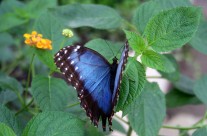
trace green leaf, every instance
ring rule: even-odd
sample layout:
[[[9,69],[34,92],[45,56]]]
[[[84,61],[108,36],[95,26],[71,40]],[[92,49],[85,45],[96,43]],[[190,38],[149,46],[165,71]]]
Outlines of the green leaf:
[[[207,86],[207,75],[204,76],[196,81],[194,85],[193,90],[196,96],[207,106],[207,98],[206,100],[207,96],[206,90]]]
[[[181,91],[188,94],[194,95],[193,88],[194,84],[194,80],[193,80],[186,76],[181,74],[179,80],[175,81],[172,82],[175,87]]]
[[[141,54],[145,49],[146,48],[144,39],[140,36],[134,32],[124,30],[125,33],[128,40],[130,46],[137,54]]]
[[[3,123],[12,129],[17,135],[18,136],[20,136],[21,132],[21,130],[17,121],[17,120],[12,112],[4,106],[0,104],[0,122]]]
[[[41,13],[49,8],[55,7],[57,4],[57,0],[32,0],[28,2],[27,5],[24,10],[28,12],[29,13],[31,18],[35,18],[39,16]]]
[[[199,99],[194,95],[189,94],[185,93],[184,93],[181,91],[175,88],[171,90],[170,91],[170,92],[166,94],[166,104],[168,108],[173,108],[182,106],[186,105],[199,104],[201,103]]]
[[[56,66],[54,62],[54,59],[52,51],[39,49],[33,49],[35,50],[35,54],[36,54],[39,60],[41,60],[42,63],[49,67],[51,71],[55,71],[56,70]]]
[[[0,136],[16,136],[16,135],[11,128],[4,124],[5,123],[0,123]]]
[[[1,104],[5,104],[17,98],[17,95],[19,95],[23,92],[23,88],[21,84],[14,78],[8,76],[2,73],[0,73],[0,88],[2,91],[0,93],[0,102]]]
[[[178,7],[180,8],[176,8],[165,11],[162,12],[152,18],[147,25],[145,30],[145,34],[149,44],[155,51],[161,52],[166,51],[170,51],[183,46],[185,44],[190,41],[197,29],[201,13],[199,8],[193,7]]]
[[[92,40],[86,43],[85,46],[92,49],[96,51],[102,55],[108,60],[111,61],[109,60],[113,61],[112,60],[118,52],[120,54],[119,50],[123,45],[119,43],[114,43],[106,40],[100,39],[95,39],[93,40]]]
[[[92,126],[94,125],[88,122],[85,124],[85,131],[84,135],[87,136],[104,136],[104,133],[103,132],[98,130],[95,126]]]
[[[40,107],[42,111],[55,110],[62,110],[66,107],[68,98],[69,98],[70,92],[70,91],[67,84],[61,79],[50,77],[38,76],[34,76],[36,77],[32,80],[31,91],[31,92],[35,100]]]
[[[164,72],[170,73],[175,71],[175,67],[174,67],[172,62],[166,57],[165,56],[155,52],[151,50],[147,50],[142,54],[141,59],[142,63],[147,66],[151,68],[152,68],[163,71]]]
[[[192,5],[189,0],[172,0],[174,1],[170,0],[152,0],[156,3],[159,3],[161,9],[164,10],[173,8],[180,7],[192,6]]]
[[[17,9],[22,8],[26,5],[25,4],[19,1],[15,0],[3,0],[5,1],[1,1],[0,8],[0,15],[7,13],[11,12],[9,13],[11,13],[16,11]]]
[[[199,129],[198,129],[191,135],[194,136],[206,136],[207,134],[207,127],[205,127],[207,126],[203,127]]]
[[[1,21],[0,26],[0,32],[5,31],[18,26],[25,24],[27,21],[26,19],[20,18],[20,17],[13,13],[8,13],[0,15],[0,23]]]
[[[61,24],[59,20],[55,19],[53,15],[50,13],[46,11],[47,12],[43,12],[36,21],[34,26],[34,30],[35,30],[39,33],[43,34],[43,37],[51,40],[52,42],[53,49],[52,51],[46,50],[36,49],[35,52],[40,60],[52,70],[54,71],[56,67],[54,63],[53,56],[56,52],[60,50],[60,48],[64,47],[64,46],[72,44],[72,42],[76,40],[76,39],[75,35],[73,38],[66,38],[62,35],[62,31],[64,27],[63,24]]]
[[[174,72],[167,73],[165,72],[159,71],[162,76],[163,77],[171,81],[178,81],[180,77],[180,73],[178,64],[176,60],[173,56],[174,55],[168,54],[164,54],[164,55],[171,63],[175,69]]]
[[[165,117],[166,108],[165,107],[165,99],[164,95],[161,91],[156,83],[146,83],[144,89],[141,94],[131,106],[130,111],[130,112],[128,115],[129,120],[130,124],[137,134],[143,136],[156,136],[158,133],[163,121]]]
[[[133,24],[137,27],[138,31],[142,34],[143,33],[146,26],[151,17],[152,17],[158,13],[161,9],[159,8],[159,4],[155,2],[151,1],[150,2],[146,2],[138,7],[136,10],[134,15],[133,16]]]
[[[54,111],[52,112],[46,112],[40,113],[33,117],[26,126],[23,132],[22,136],[47,136],[51,135],[60,136],[83,136],[84,134],[84,122],[79,119],[68,113]]]
[[[207,31],[207,21],[205,20],[206,21],[202,21],[199,26],[198,29],[198,30],[195,35],[190,42],[190,44],[193,48],[202,53],[207,55],[207,39],[205,35],[206,35]]]
[[[12,37],[9,33],[0,33],[0,46],[1,44],[0,49],[0,61],[8,61],[13,59],[14,58],[14,54],[11,49],[11,45],[14,43],[14,39]]]
[[[127,108],[141,93],[143,89],[144,85],[146,81],[145,69],[141,63],[140,63],[136,60],[132,58],[129,58],[128,61],[125,72],[124,73],[122,81],[120,90],[119,99],[116,107],[116,111],[122,110],[127,112]]]
[[[113,9],[109,7],[103,5],[87,4],[74,4],[70,5],[62,6],[56,9],[50,11],[55,15],[55,16],[59,18],[68,26],[74,28],[86,26],[91,27],[98,29],[111,29],[119,27],[121,24],[122,20],[119,14]]]

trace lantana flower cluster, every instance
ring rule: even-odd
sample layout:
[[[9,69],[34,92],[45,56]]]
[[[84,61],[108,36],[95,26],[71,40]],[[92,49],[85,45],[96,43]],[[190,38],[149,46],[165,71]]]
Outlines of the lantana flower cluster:
[[[43,35],[42,34],[38,34],[36,31],[32,31],[32,32],[31,34],[25,33],[24,36],[26,38],[24,42],[25,42],[25,44],[36,47],[37,48],[41,49],[45,49],[52,50],[52,41],[48,39],[43,38]]]

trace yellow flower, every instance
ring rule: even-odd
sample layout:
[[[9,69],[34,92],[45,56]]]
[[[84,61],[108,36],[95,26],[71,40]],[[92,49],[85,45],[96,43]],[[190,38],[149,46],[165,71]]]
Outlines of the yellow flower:
[[[42,34],[38,34],[36,31],[32,31],[32,33],[30,34],[26,33],[23,35],[25,38],[25,44],[36,47],[36,48],[43,49],[47,49],[52,50],[52,45],[50,44],[52,44],[51,40],[47,39],[44,39]]]
[[[71,36],[72,38],[73,34],[72,30],[68,29],[63,29],[62,34],[63,35],[70,38]]]

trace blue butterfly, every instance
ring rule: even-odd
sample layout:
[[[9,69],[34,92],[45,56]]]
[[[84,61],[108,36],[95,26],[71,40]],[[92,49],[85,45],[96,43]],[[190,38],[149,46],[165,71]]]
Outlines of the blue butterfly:
[[[113,63],[111,64],[99,53],[89,48],[79,45],[68,46],[62,49],[54,55],[54,59],[55,63],[60,70],[65,76],[68,82],[77,90],[78,96],[81,102],[80,104],[85,110],[87,115],[90,119],[93,122],[94,126],[98,126],[100,116],[102,120],[102,125],[104,132],[106,129],[106,122],[108,119],[109,130],[112,131],[111,127],[112,125],[112,118],[114,113],[113,109],[116,104],[119,93],[120,85],[123,71],[127,62],[129,48],[128,46],[128,42],[126,42],[119,63],[116,57],[113,58]]]

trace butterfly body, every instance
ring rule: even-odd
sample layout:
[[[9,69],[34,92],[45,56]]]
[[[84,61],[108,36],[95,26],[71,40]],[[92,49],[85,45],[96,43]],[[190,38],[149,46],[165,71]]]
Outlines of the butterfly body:
[[[77,90],[78,96],[81,102],[80,105],[85,109],[87,114],[95,126],[98,126],[99,118],[103,119],[102,120],[102,126],[104,131],[106,127],[106,121],[107,119],[110,127],[112,124],[113,109],[116,103],[119,91],[120,81],[121,83],[122,72],[124,68],[127,61],[128,51],[128,43],[126,43],[120,62],[115,58],[113,59],[113,63],[111,64],[101,55],[97,52],[93,50],[83,46],[78,45],[68,46],[62,49],[55,55],[54,59],[55,63],[60,70],[65,76],[70,84]],[[111,131],[111,127],[110,128]]]

